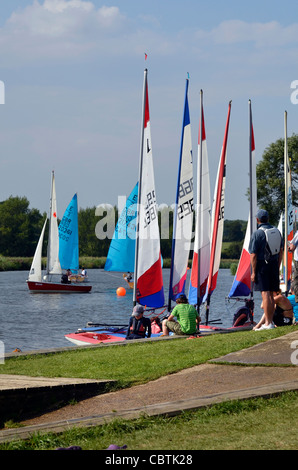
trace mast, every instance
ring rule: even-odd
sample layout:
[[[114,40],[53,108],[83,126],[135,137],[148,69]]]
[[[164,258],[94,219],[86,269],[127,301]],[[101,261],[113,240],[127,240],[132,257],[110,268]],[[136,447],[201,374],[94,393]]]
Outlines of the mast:
[[[254,223],[254,204],[253,197],[254,199],[253,186],[253,170],[252,153],[254,145],[254,140],[252,124],[252,116],[251,101],[250,99],[248,103],[249,105],[249,176],[250,198],[250,238],[252,234],[254,230],[253,231]],[[252,300],[253,298],[253,284],[251,280],[250,296]]]
[[[139,167],[138,201],[137,205],[136,228],[136,232],[135,255],[134,279],[133,298],[133,306],[137,305],[136,304],[136,297],[137,283],[138,275],[137,277],[138,262],[139,240],[139,221],[140,209],[142,186],[142,175],[143,157],[144,135],[145,113],[146,94],[147,88],[147,74],[148,70],[146,68],[144,71],[143,95],[142,112],[142,122],[141,135],[140,154]]]
[[[284,116],[284,167],[285,189],[285,224],[284,235],[285,233],[284,242],[284,271],[285,293],[287,297],[288,291],[288,253],[287,249],[288,233],[288,194],[289,190],[288,179],[288,158],[287,135],[287,111],[285,111]]]
[[[200,121],[199,144],[199,173],[200,178],[199,185],[198,204],[197,213],[198,219],[197,223],[202,224],[201,216],[202,212],[202,145],[203,123],[203,91],[201,88],[200,93]],[[200,277],[201,261],[201,251],[200,247],[201,243],[200,235],[201,231],[199,228],[198,235],[198,272],[197,277],[198,275],[197,299],[197,310],[198,314],[200,313],[201,293],[201,281]]]

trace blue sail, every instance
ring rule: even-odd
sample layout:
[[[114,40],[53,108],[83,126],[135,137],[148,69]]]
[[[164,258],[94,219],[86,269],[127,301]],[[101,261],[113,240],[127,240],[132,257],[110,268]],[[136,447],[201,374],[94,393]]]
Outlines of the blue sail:
[[[77,194],[75,194],[68,206],[59,225],[59,259],[62,269],[69,269],[74,272],[78,271],[79,267],[79,251],[78,228],[78,215]]]
[[[135,248],[136,226],[137,207],[138,197],[138,183],[137,183],[126,201],[126,205],[121,214],[118,220],[110,247],[104,269],[107,271],[130,272],[134,272]]]

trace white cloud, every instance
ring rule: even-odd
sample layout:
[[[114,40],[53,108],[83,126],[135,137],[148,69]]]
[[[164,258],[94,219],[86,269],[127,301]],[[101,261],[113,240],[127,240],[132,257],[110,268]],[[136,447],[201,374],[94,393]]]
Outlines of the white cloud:
[[[45,0],[42,5],[36,0],[24,9],[14,12],[8,20],[4,30],[16,35],[28,34],[37,37],[59,38],[83,32],[88,35],[89,28],[94,31],[96,28],[99,33],[101,28],[108,30],[119,26],[123,17],[120,13],[118,7],[108,7],[104,6],[96,10],[94,5],[91,1],[73,0]]]
[[[265,47],[284,46],[284,45],[298,42],[298,22],[288,26],[283,26],[276,21],[267,22],[267,23],[246,22],[239,20],[228,20],[222,22],[210,31],[208,31],[201,29],[197,31],[195,35],[198,40],[210,41],[215,44],[228,44],[253,43],[257,48]]]

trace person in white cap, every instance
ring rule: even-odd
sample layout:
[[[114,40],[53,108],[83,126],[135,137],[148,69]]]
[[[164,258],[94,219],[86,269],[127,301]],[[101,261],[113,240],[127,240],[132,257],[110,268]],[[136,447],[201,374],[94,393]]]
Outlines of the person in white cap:
[[[282,236],[278,230],[269,224],[269,216],[266,210],[261,209],[256,214],[258,229],[254,231],[251,237],[248,250],[250,254],[251,270],[251,279],[254,291],[260,291],[262,296],[262,303],[264,311],[264,323],[258,328],[254,328],[255,331],[274,328],[273,317],[275,309],[275,305],[273,292],[279,291],[279,269],[282,258],[283,248]],[[268,248],[268,241],[266,237],[266,230],[271,229],[270,233],[277,241],[275,250],[270,250],[270,256],[267,256]]]
[[[140,305],[136,305],[133,309],[132,315],[130,318],[127,332],[126,339],[130,340],[133,339],[141,339],[147,337],[147,338],[151,337],[151,321],[143,316],[144,308]]]

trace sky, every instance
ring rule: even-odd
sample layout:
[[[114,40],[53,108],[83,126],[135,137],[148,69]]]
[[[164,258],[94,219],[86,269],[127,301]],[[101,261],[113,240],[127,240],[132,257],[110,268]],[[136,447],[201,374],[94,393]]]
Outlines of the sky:
[[[246,195],[249,183],[248,166],[248,100],[251,98],[257,162],[261,159],[264,151],[271,143],[284,136],[284,111],[288,112],[288,136],[298,132],[298,106],[293,98],[292,82],[298,79],[298,3],[293,0],[276,1],[192,0],[106,0],[2,0],[0,4],[0,80],[4,85],[4,104],[0,104],[0,202],[11,196],[27,197],[31,208],[36,208],[42,213],[49,210],[51,172],[55,171],[58,212],[60,219],[73,195],[77,192],[79,206],[84,208],[107,204],[118,205],[118,197],[129,194],[137,181],[140,151],[143,77],[144,69],[148,68],[149,105],[157,203],[171,205],[175,199],[186,79],[189,73],[189,101],[194,160],[196,164],[198,138],[200,93],[203,89],[205,122],[212,194],[223,140],[229,101],[232,100],[227,156],[225,218],[247,220],[249,205]]]

